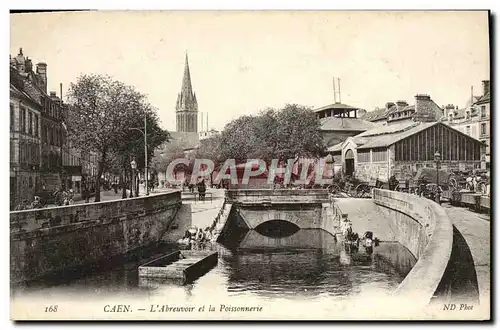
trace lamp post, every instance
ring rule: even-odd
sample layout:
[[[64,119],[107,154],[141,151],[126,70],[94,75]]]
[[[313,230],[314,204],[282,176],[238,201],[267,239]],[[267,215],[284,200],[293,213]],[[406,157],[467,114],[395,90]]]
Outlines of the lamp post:
[[[132,193],[134,190],[136,184],[136,175],[135,175],[137,167],[137,162],[136,164],[135,159],[133,159],[130,164],[132,169],[131,187],[131,190],[130,197],[132,197]],[[138,197],[137,192],[135,197]]]
[[[144,169],[145,175],[146,195],[147,196],[149,195],[148,176],[148,171],[147,152],[147,123],[146,118],[147,120],[146,113],[145,112],[144,119],[144,127],[143,129],[139,128],[129,128],[129,130],[136,130],[142,133],[144,137],[144,149],[145,167],[145,171]]]
[[[435,195],[436,203],[440,204],[440,199],[439,180],[439,165],[441,158],[441,156],[439,152],[437,150],[434,155],[434,159],[436,163],[436,193]]]

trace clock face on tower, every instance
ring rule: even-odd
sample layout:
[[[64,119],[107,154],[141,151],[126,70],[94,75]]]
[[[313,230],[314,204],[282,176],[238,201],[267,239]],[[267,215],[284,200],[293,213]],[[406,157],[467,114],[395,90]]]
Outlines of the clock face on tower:
[[[191,81],[189,65],[187,53],[186,54],[184,72],[182,83],[181,91],[178,95],[176,106],[176,131],[181,132],[197,132],[198,125],[197,121],[198,115],[198,106],[197,102],[196,95],[193,91]]]

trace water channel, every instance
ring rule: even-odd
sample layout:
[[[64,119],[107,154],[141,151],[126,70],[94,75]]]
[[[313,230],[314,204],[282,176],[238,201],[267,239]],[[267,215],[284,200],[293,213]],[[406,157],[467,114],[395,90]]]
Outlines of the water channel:
[[[141,281],[138,277],[138,266],[153,258],[176,248],[175,246],[167,246],[146,255],[104,264],[85,271],[77,271],[59,276],[50,280],[42,280],[31,283],[26,287],[11,290],[14,296],[21,293],[24,297],[37,296],[46,299],[87,299],[90,295],[93,299],[108,298],[114,296],[150,299],[161,297],[170,301],[205,301],[211,297],[215,297],[219,300],[227,298],[232,300],[238,298],[257,303],[284,301],[292,305],[296,301],[309,301],[330,302],[359,296],[365,293],[387,295],[398,286],[416,262],[415,257],[404,247],[396,242],[381,242],[372,255],[367,254],[362,247],[357,253],[351,254],[346,253],[342,245],[330,234],[322,230],[313,229],[309,230],[302,229],[286,237],[266,236],[254,230],[231,237],[224,245],[215,243],[211,248],[219,252],[218,265],[203,276],[192,283],[181,285],[175,283],[154,281]]]

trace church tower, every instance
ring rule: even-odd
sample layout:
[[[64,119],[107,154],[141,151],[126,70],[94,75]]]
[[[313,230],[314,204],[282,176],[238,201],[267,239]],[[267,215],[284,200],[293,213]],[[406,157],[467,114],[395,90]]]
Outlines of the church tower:
[[[198,111],[198,106],[196,96],[192,89],[190,73],[187,53],[186,53],[184,73],[182,84],[181,91],[178,95],[176,106],[176,132],[197,132],[198,124],[197,125]]]

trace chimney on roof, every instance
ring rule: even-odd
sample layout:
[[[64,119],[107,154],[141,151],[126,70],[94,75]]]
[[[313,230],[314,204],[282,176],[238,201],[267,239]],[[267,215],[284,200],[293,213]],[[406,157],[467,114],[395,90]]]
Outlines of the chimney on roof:
[[[402,100],[398,100],[396,103],[398,109],[402,109],[408,106],[408,103],[406,101]]]
[[[415,99],[418,100],[424,100],[429,101],[431,100],[430,95],[424,94],[417,94],[416,96],[415,94]]]
[[[486,95],[489,91],[490,93],[490,80],[484,80],[482,81],[483,89],[483,95]]]
[[[55,91],[50,91],[49,95],[51,100],[55,101],[59,101],[59,97],[58,99],[57,95]]]
[[[444,115],[445,115],[447,119],[449,115],[451,112],[452,114],[455,107],[453,104],[447,104],[449,105],[443,106],[444,111]]]
[[[439,120],[443,115],[442,109],[433,101],[432,101],[430,96],[426,94],[416,94],[415,97],[415,113],[412,120],[419,122],[435,122]]]
[[[36,66],[36,73],[39,78],[39,86],[46,94],[47,92],[47,64],[43,62],[39,62]]]

